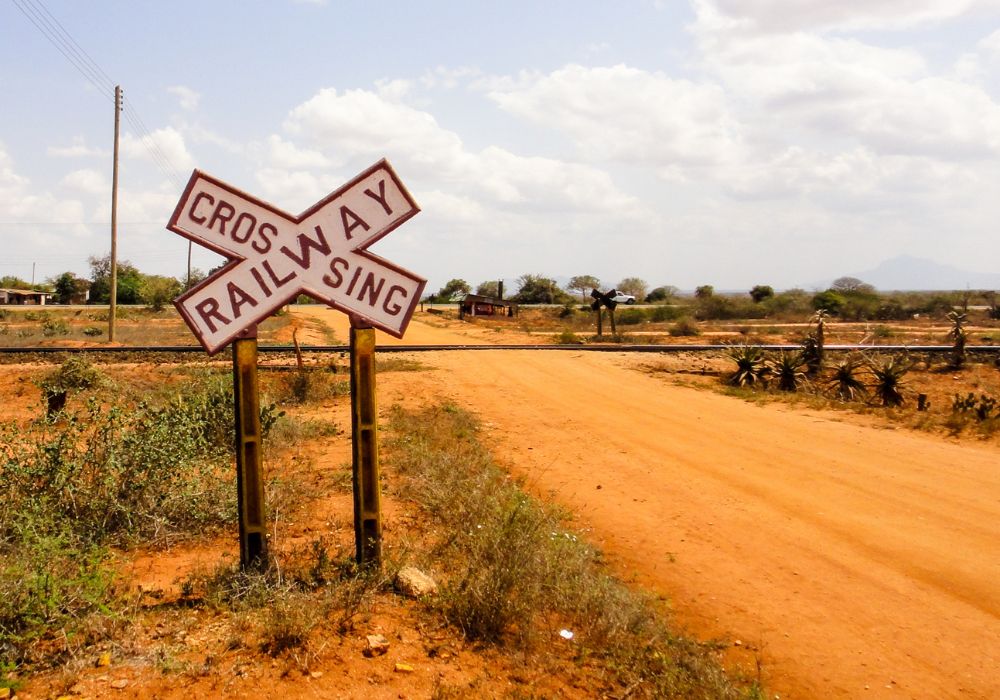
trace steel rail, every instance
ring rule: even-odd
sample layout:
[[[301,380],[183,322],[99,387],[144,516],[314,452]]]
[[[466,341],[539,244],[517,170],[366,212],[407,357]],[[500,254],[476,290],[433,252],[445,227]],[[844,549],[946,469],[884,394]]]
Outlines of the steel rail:
[[[461,344],[457,345],[376,345],[376,352],[384,353],[468,351],[552,351],[664,353],[724,351],[733,348],[733,344],[656,345],[648,344],[594,345],[535,345],[513,344],[476,345]],[[204,353],[202,346],[113,346],[74,347],[32,346],[28,347],[0,347],[0,354],[74,354],[87,353],[110,354],[146,353]],[[825,346],[825,351],[849,351],[932,353],[946,353],[954,351],[951,345],[851,345],[831,344]],[[351,349],[346,345],[301,346],[302,353],[347,353]],[[767,351],[787,351],[800,350],[803,346],[794,344],[749,344]],[[259,345],[258,353],[295,353],[295,347],[291,345]],[[1000,345],[965,346],[966,353],[978,354],[1000,353]]]

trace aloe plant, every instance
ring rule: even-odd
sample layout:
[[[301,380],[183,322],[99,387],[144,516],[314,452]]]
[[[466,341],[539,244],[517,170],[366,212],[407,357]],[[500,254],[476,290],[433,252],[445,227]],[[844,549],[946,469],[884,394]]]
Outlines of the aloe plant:
[[[891,357],[880,362],[873,360],[869,361],[868,367],[874,378],[873,394],[880,400],[883,406],[901,406],[904,402],[903,385],[903,378],[910,368],[908,363],[898,357]]]
[[[964,365],[966,357],[966,352],[965,348],[967,337],[965,326],[967,319],[967,314],[954,311],[947,313],[947,318],[952,325],[946,337],[953,341],[952,358],[952,367],[957,369]]]
[[[825,331],[825,324],[828,313],[826,309],[818,309],[809,321],[817,326],[815,331],[807,336],[803,344],[803,355],[805,363],[811,376],[817,375],[822,369],[824,357]]]
[[[763,382],[769,370],[763,351],[758,346],[744,345],[738,345],[731,348],[728,353],[730,358],[736,363],[737,368],[728,378],[728,383],[739,387],[752,386]]]
[[[849,401],[855,400],[866,393],[866,388],[864,383],[858,376],[864,365],[858,357],[847,357],[836,366],[827,384],[836,394],[841,399]]]
[[[806,369],[806,363],[802,352],[789,352],[781,351],[769,364],[770,370],[777,379],[778,390],[794,392],[800,387],[805,380]]]

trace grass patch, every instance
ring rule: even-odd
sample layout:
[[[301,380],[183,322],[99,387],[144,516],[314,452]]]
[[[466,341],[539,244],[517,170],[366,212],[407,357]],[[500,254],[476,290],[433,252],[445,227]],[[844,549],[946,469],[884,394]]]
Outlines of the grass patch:
[[[392,463],[402,472],[402,494],[416,501],[436,523],[439,534],[431,553],[446,579],[438,605],[445,617],[472,639],[531,650],[556,637],[560,629],[573,630],[577,662],[598,662],[605,668],[606,692],[625,693],[633,697],[680,698],[727,698],[756,697],[758,686],[740,687],[725,676],[709,648],[674,634],[663,619],[663,610],[653,599],[634,593],[607,573],[599,553],[569,528],[564,513],[531,499],[493,460],[478,438],[479,426],[473,415],[447,405],[415,412],[391,411]]]

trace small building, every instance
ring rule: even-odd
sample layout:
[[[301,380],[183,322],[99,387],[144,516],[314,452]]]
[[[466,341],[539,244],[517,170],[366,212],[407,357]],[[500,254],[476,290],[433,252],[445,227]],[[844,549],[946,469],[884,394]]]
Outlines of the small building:
[[[31,290],[0,288],[0,304],[5,305],[45,305],[52,295],[48,292]]]
[[[511,317],[516,317],[518,312],[518,304],[498,298],[472,294],[467,294],[459,303],[459,318],[463,320],[466,315],[475,316],[495,316],[499,315]]]

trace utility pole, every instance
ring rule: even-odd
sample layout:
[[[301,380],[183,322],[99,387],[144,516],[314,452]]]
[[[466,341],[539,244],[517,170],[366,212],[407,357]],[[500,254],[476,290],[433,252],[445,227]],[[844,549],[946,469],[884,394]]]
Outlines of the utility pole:
[[[114,132],[113,161],[112,201],[111,212],[111,241],[110,264],[110,294],[108,342],[115,342],[116,306],[117,282],[117,204],[119,160],[119,144],[121,101],[122,92],[120,86],[115,86],[115,109]]]

